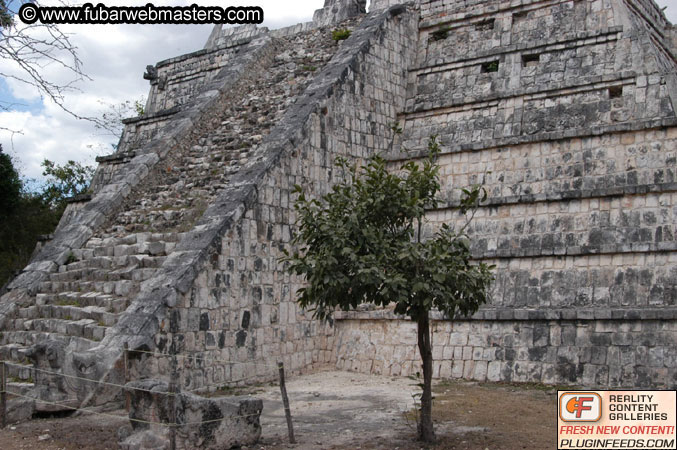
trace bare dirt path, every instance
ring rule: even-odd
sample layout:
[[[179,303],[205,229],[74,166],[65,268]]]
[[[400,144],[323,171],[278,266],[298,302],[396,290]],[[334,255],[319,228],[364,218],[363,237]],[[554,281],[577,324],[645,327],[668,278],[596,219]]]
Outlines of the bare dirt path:
[[[278,386],[268,385],[252,389],[253,396],[264,399],[264,412],[261,419],[263,430],[261,441],[253,449],[394,449],[523,450],[542,450],[555,448],[555,392],[553,388],[486,383],[456,382],[438,382],[435,388],[434,415],[438,442],[431,447],[416,443],[412,394],[417,391],[416,382],[407,378],[393,378],[334,371],[325,371],[291,378],[287,381],[297,445],[288,445],[286,423]],[[68,450],[81,449],[103,450],[117,448],[117,429],[127,423],[124,411],[116,411],[105,417],[88,414],[76,417],[32,420],[0,431],[0,450],[24,449]]]

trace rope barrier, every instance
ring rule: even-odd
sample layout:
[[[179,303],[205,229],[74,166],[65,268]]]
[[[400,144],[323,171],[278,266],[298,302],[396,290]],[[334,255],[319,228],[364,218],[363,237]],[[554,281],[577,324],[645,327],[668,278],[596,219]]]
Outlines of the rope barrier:
[[[73,379],[81,380],[104,385],[115,387],[122,389],[129,389],[136,390],[144,392],[153,393],[160,393],[158,392],[140,388],[126,387],[127,386],[98,380],[93,380],[82,377],[79,377],[62,373],[49,371],[42,369],[34,368],[30,369],[43,373],[53,375],[60,376]],[[5,362],[6,366],[13,366],[15,367],[19,365],[13,363]],[[167,395],[175,395],[171,394],[167,393]]]
[[[55,402],[52,402],[10,391],[5,391],[10,395],[35,401],[53,406],[57,406],[75,411],[98,415],[112,418],[128,420],[134,422],[152,425],[157,425],[167,427],[175,427],[199,425],[218,422],[232,418],[244,418],[260,416],[260,413],[242,415],[238,415],[205,421],[198,422],[176,423],[171,423],[148,421],[100,412],[87,409],[83,409]],[[229,403],[230,405],[240,406],[239,404]]]
[[[225,360],[216,358],[207,358],[197,357],[192,354],[176,354],[160,353],[148,351],[140,350],[131,350],[131,349],[127,352],[134,353],[138,353],[147,354],[158,357],[174,357],[186,359],[190,359],[203,361],[207,361],[218,362],[226,364],[245,364],[242,362]],[[202,353],[204,352],[196,352],[196,354]]]
[[[175,395],[179,393],[164,393],[156,391],[108,382],[70,375],[58,372],[54,372],[32,367],[31,370],[51,375],[60,376],[108,386],[115,387],[122,389],[126,389],[157,394],[168,395]],[[259,376],[252,376],[233,380],[225,381],[223,383],[207,385],[197,388],[189,390],[187,389],[182,390],[182,392],[190,393],[211,388],[222,388],[226,385],[234,383],[242,382],[259,378]],[[8,366],[19,367],[25,367],[14,363],[6,362],[4,363]]]
[[[206,390],[211,388],[222,389],[230,384],[243,382],[260,378],[260,376],[251,376],[212,385],[207,385],[197,388],[180,392],[160,392],[142,388],[122,385],[101,380],[94,380],[82,377],[47,370],[6,361],[3,361],[5,365],[33,371],[50,375],[63,377],[117,388],[123,390],[131,390],[153,394],[171,396],[175,397],[182,393],[191,393]],[[1,392],[12,396],[26,399],[74,411],[113,418],[123,418],[123,417],[91,410],[86,408],[81,408],[28,396],[7,389]],[[216,362],[230,365],[243,364],[251,364],[253,361],[241,362],[231,361],[215,358],[205,358],[190,354],[173,354],[160,353],[142,350],[125,350],[125,352],[148,354],[157,357],[175,357],[187,360]],[[219,422],[228,419],[255,417],[260,417],[260,413],[255,414],[239,415],[199,422],[175,423],[158,422],[129,418],[130,421],[150,425],[156,425],[166,427],[193,426]],[[221,402],[233,406],[240,407],[242,404],[221,400]]]
[[[178,393],[154,391],[152,390],[134,387],[107,382],[69,375],[57,372],[48,371],[43,369],[33,368],[31,369],[43,373],[74,379],[105,385],[118,388],[122,390],[132,390],[160,395],[173,396],[177,396],[183,393],[191,393],[210,388],[223,388],[224,384],[207,385],[202,387],[191,390],[184,390]],[[237,380],[232,380],[225,383],[234,383],[255,378],[257,377],[248,377]],[[239,406],[238,403],[223,401],[223,402],[233,406]],[[6,362],[4,363],[8,366],[17,366],[24,367],[17,364]]]
[[[82,409],[68,405],[60,403],[48,401],[41,399],[25,395],[10,391],[7,391],[8,394],[14,396],[31,400],[50,405],[81,412],[99,415],[102,416],[119,419],[125,419],[125,417],[96,411],[92,411],[88,409]],[[168,425],[160,422],[154,422],[146,421],[139,419],[135,419],[129,418],[130,422],[131,421],[153,425]]]

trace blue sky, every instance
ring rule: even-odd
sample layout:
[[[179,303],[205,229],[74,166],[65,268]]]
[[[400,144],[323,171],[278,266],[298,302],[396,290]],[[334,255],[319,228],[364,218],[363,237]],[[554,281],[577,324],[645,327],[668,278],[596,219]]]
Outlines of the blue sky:
[[[65,105],[80,116],[99,117],[113,105],[146,98],[149,87],[148,80],[142,80],[146,65],[201,49],[213,27],[208,25],[61,25],[60,29],[69,34],[83,64],[83,71],[92,79],[76,82],[77,89],[65,95]],[[40,163],[46,158],[62,164],[71,159],[92,164],[96,156],[113,153],[112,144],[117,143],[117,139],[97,128],[90,122],[75,119],[49,101],[40,97],[35,89],[8,79],[0,79],[0,101],[12,104],[7,112],[0,110],[0,141],[4,150],[14,157],[22,173],[29,178],[40,178],[42,171]],[[275,28],[311,20],[314,10],[322,7],[325,0],[306,0],[293,2],[276,0],[231,0],[228,5],[262,6],[265,14],[264,26]],[[44,76],[52,80],[67,82],[72,81],[72,75],[51,64],[42,69]],[[165,0],[153,3],[165,5],[219,4],[213,0]],[[145,5],[150,0],[103,0],[106,5],[134,6]],[[3,61],[2,72],[14,70]],[[43,5],[57,2],[59,0],[42,0]],[[21,133],[11,133],[1,128],[19,131]]]
[[[61,29],[71,35],[71,40],[78,48],[78,54],[83,63],[83,70],[91,79],[76,83],[79,90],[67,93],[65,106],[83,116],[100,117],[108,106],[141,99],[148,93],[149,83],[142,78],[146,65],[165,59],[201,49],[212,29],[212,25],[62,25]],[[23,174],[31,178],[40,178],[42,170],[40,164],[45,157],[62,164],[70,159],[93,164],[95,156],[111,153],[116,139],[97,129],[89,122],[75,119],[50,102],[41,98],[34,90],[0,78],[0,101],[15,103],[8,111],[0,111],[0,127],[22,131],[14,134],[0,129],[0,142],[5,150],[15,157]],[[265,26],[276,28],[310,20],[315,9],[321,8],[325,0],[240,0],[228,1],[229,5],[258,5],[263,7],[265,14]],[[659,6],[667,6],[666,14],[673,23],[677,23],[677,0],[657,0]],[[55,80],[70,81],[69,76],[53,64],[44,68],[45,75]],[[213,0],[164,0],[157,5],[219,4]],[[106,5],[144,5],[150,0],[105,0]]]

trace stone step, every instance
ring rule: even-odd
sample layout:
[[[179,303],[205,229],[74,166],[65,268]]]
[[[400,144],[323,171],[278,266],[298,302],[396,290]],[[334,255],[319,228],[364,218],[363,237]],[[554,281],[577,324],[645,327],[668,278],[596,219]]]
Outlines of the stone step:
[[[21,395],[29,396],[32,395],[32,391],[35,387],[34,383],[19,382],[11,381],[7,383],[8,392],[17,393]]]
[[[176,242],[154,241],[149,241],[145,242],[132,244],[122,244],[111,246],[104,246],[82,249],[72,252],[77,259],[84,260],[94,257],[98,257],[102,256],[113,257],[144,254],[154,256],[164,256],[170,253],[175,248]]]
[[[167,256],[153,256],[140,254],[138,255],[126,255],[117,257],[99,256],[95,256],[65,265],[58,267],[61,273],[70,271],[88,269],[100,269],[115,270],[131,266],[135,266],[139,268],[156,268],[161,267],[162,263],[166,260]]]
[[[119,314],[108,312],[105,307],[97,306],[83,306],[50,304],[38,305],[18,309],[18,318],[14,319],[12,329],[17,330],[27,329],[27,323],[39,319],[58,319],[68,321],[80,321],[84,319],[88,319],[93,321],[100,326],[108,327],[114,325],[117,321]],[[94,334],[95,338],[99,338],[99,334]]]
[[[180,235],[177,233],[160,233],[143,232],[139,233],[135,233],[120,237],[116,236],[99,236],[90,238],[88,242],[85,245],[86,248],[109,247],[113,247],[119,245],[130,245],[147,242],[178,242]]]
[[[65,319],[40,318],[38,319],[28,320],[23,322],[23,326],[26,331],[34,331],[46,333],[50,333],[83,338],[94,341],[101,341],[105,335],[107,327],[92,319],[69,320]]]
[[[0,346],[11,344],[18,345],[28,348],[38,343],[48,339],[59,341],[68,344],[72,344],[75,351],[85,351],[99,344],[94,340],[78,337],[65,335],[56,333],[20,330],[13,330],[0,332]]]
[[[0,346],[0,361],[9,361],[14,363],[23,364],[28,361],[24,353],[27,347],[19,344],[14,343],[10,343],[5,345]]]
[[[84,268],[80,269],[65,271],[60,271],[55,273],[51,273],[49,276],[50,281],[71,281],[88,280],[92,280],[96,279],[94,276],[96,272],[100,272],[100,270],[93,268]],[[108,281],[103,279],[100,281]]]
[[[35,305],[31,306],[17,309],[17,314],[19,319],[31,319],[39,317],[38,307]]]
[[[89,319],[95,321],[98,325],[108,327],[113,325],[118,321],[119,314],[114,314],[107,311],[103,307],[91,306],[80,307],[74,306],[43,305],[38,308],[40,318],[49,318],[76,321],[84,319]]]
[[[122,244],[107,246],[102,246],[88,247],[72,250],[74,261],[70,261],[71,265],[77,262],[85,262],[96,258],[105,257],[109,258],[133,255],[165,256],[173,251],[176,245],[176,241],[143,241],[145,242],[130,244]],[[85,263],[79,266],[91,267]]]
[[[116,314],[122,312],[126,309],[128,301],[126,297],[116,296],[99,292],[93,291],[88,293],[76,292],[63,292],[56,294],[53,293],[49,294],[45,293],[37,294],[36,303],[38,305],[72,306],[81,308],[86,307],[97,307],[105,309],[107,312]]]
[[[33,365],[18,364],[13,361],[8,361],[10,364],[6,364],[5,368],[9,383],[25,383],[23,382],[33,383],[34,377]]]
[[[21,345],[25,347],[29,347],[41,341],[50,337],[49,333],[41,333],[29,332],[22,330],[8,330],[0,332],[0,346],[9,345],[7,344]]]
[[[35,399],[36,395],[34,391],[35,387],[34,383],[12,381],[7,384],[7,389],[8,393],[7,400],[7,423],[16,423],[23,422],[32,418],[35,410]],[[18,396],[11,394],[20,394]]]
[[[112,281],[129,280],[142,281],[152,276],[154,269],[142,269],[133,265],[127,267],[111,270],[92,268],[63,271],[50,274],[50,281],[66,281],[64,282],[85,280],[88,281]]]
[[[48,294],[53,293],[57,294],[64,292],[80,292],[84,293],[91,292],[102,292],[105,294],[114,294],[120,296],[128,296],[137,291],[140,283],[130,280],[121,280],[117,281],[49,281],[41,282],[39,286],[39,292]]]
[[[81,253],[77,256],[78,261],[63,265],[59,267],[59,272],[64,272],[77,270],[92,269],[98,268],[101,269],[110,269],[115,267],[114,258],[106,257],[94,257],[93,254],[87,258]],[[83,249],[79,249],[79,252],[85,251]]]

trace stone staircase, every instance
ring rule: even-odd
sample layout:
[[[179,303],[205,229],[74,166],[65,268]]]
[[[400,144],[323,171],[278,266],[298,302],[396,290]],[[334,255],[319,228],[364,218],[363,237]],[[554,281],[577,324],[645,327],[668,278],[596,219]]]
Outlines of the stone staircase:
[[[26,391],[31,387],[36,375],[28,357],[31,346],[47,340],[58,341],[75,351],[83,351],[93,348],[105,337],[106,331],[116,324],[121,313],[126,309],[144,281],[152,277],[175,246],[180,236],[178,233],[131,233],[123,237],[92,237],[83,248],[73,250],[70,259],[49,276],[49,280],[40,283],[34,304],[21,307],[17,310],[15,318],[6,324],[0,335],[0,359],[10,362],[6,370],[11,392]],[[36,410],[40,410],[40,404],[36,404]]]
[[[274,42],[276,54],[270,63],[262,66],[245,91],[236,90],[229,99],[229,104],[214,121],[215,126],[197,140],[191,147],[167,156],[154,175],[149,177],[138,190],[142,191],[124,208],[104,231],[110,235],[120,236],[130,232],[151,232],[188,231],[223,188],[227,186],[231,177],[243,167],[261,157],[257,152],[259,145],[277,123],[281,121],[288,108],[312,81],[313,75],[331,59],[339,46],[331,37],[331,29],[316,29],[302,34],[278,39]],[[353,20],[341,25],[349,28],[356,26],[357,22]]]
[[[187,148],[170,151],[131,192],[116,213],[112,214],[81,248],[72,248],[67,259],[38,284],[37,292],[17,305],[17,309],[0,326],[0,360],[8,361],[9,391],[52,400],[52,404],[35,402],[33,411],[54,411],[59,402],[80,407],[82,399],[71,401],[74,393],[81,397],[80,388],[68,389],[55,397],[52,392],[61,382],[58,375],[50,376],[49,372],[67,373],[61,366],[74,363],[73,354],[97,348],[115,326],[141,289],[141,284],[156,275],[185,232],[189,231],[229,181],[230,177],[246,165],[262,158],[257,149],[271,129],[280,121],[288,108],[312,81],[314,74],[330,60],[340,45],[331,39],[331,29],[322,28],[273,40],[275,56],[260,67],[245,91],[235,90],[218,117],[211,117],[212,125]],[[65,359],[60,355],[58,364],[49,367],[49,342],[57,343],[58,352],[71,353]],[[353,20],[341,24],[350,29],[359,21]],[[46,384],[40,382],[40,376],[52,377]],[[15,398],[13,410],[18,410],[16,403],[27,401]],[[42,354],[37,358],[35,348],[40,346]]]

